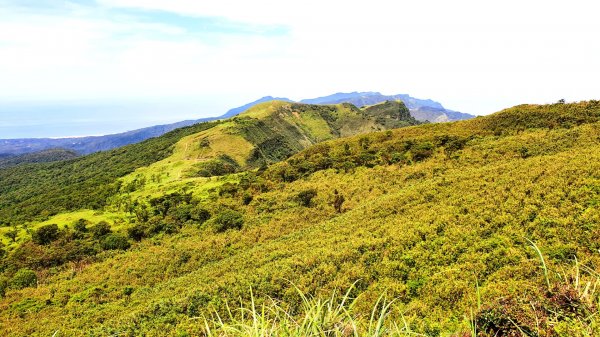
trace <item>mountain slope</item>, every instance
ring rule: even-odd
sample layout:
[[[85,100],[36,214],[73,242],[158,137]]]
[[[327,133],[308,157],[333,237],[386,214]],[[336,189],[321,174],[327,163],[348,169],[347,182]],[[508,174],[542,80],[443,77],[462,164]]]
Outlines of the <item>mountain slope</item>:
[[[258,167],[281,160],[315,143],[339,137],[410,125],[418,123],[405,114],[400,114],[407,109],[400,103],[391,103],[379,109],[363,111],[351,105],[323,106],[271,101],[254,107],[238,117],[220,122],[203,123],[173,131],[164,136],[150,139],[145,142],[110,151],[95,154],[70,161],[34,166],[27,165],[0,170],[0,221],[5,222],[39,219],[64,211],[85,208],[101,208],[109,197],[118,192],[122,184],[160,179],[165,182],[177,181],[185,178],[220,175],[245,169]],[[394,114],[394,119],[389,118],[388,114]],[[127,175],[123,180],[116,180]]]
[[[124,179],[125,183],[141,179],[148,181],[153,177],[159,177],[162,183],[174,182],[187,178],[223,175],[260,167],[280,161],[316,143],[342,137],[418,124],[401,102],[387,102],[360,110],[351,104],[343,104],[331,106],[311,105],[278,101],[271,101],[256,105],[243,113],[208,130],[184,138],[177,143],[173,155],[151,165],[137,170]]]
[[[329,104],[350,103],[360,107],[361,106],[371,105],[387,101],[401,100],[409,109],[412,115],[419,121],[444,122],[468,119],[475,117],[475,116],[445,109],[440,103],[428,99],[426,100],[414,98],[409,95],[402,94],[386,96],[378,92],[354,92],[350,93],[339,93],[327,96],[311,99],[302,100],[303,103],[316,104]]]
[[[36,152],[54,148],[63,148],[74,151],[78,154],[83,155],[101,151],[105,151],[123,146],[140,142],[144,140],[162,135],[177,128],[193,125],[198,123],[233,117],[261,103],[274,100],[292,102],[286,98],[275,98],[268,95],[255,101],[233,109],[218,117],[212,117],[195,120],[188,120],[176,123],[164,125],[159,125],[117,134],[101,136],[52,139],[48,138],[32,139],[0,139],[0,157]],[[384,96],[375,92],[366,92],[364,93],[341,93],[319,98],[303,100],[300,102],[310,104],[328,104],[351,103],[357,106],[372,105],[388,101],[402,100],[409,108],[418,121],[443,122],[470,118],[474,116],[444,109],[439,103],[429,100],[421,100],[405,95]]]
[[[83,208],[100,208],[107,203],[107,198],[120,188],[117,179],[140,167],[148,165],[171,155],[173,145],[183,137],[212,127],[219,122],[197,124],[189,127],[177,129],[157,138],[152,138],[143,142],[66,161],[50,163],[20,165],[0,170],[0,223],[20,223],[37,218],[43,218],[58,212]]]
[[[90,154],[96,152],[109,150],[131,144],[138,143],[147,139],[157,137],[176,129],[219,119],[226,119],[240,113],[257,104],[268,101],[275,100],[289,101],[289,99],[283,98],[274,98],[269,95],[260,99],[237,108],[233,108],[223,115],[218,117],[212,117],[193,120],[187,120],[175,123],[162,125],[158,125],[111,135],[83,137],[61,138],[4,139],[0,139],[0,156],[11,156],[42,151],[55,148],[62,148],[70,150],[82,155]]]
[[[62,148],[70,150],[82,155],[109,150],[131,144],[138,143],[147,139],[160,136],[175,129],[217,119],[218,118],[208,118],[204,119],[183,121],[171,124],[154,126],[112,135],[83,137],[61,138],[8,139],[0,140],[0,153],[4,154],[15,155],[36,152],[54,148]]]
[[[343,291],[356,282],[349,295],[358,299],[348,311],[366,323],[381,295],[394,300],[384,326],[402,325],[406,335],[507,336],[594,336],[599,334],[597,290],[600,240],[600,138],[600,101],[542,106],[522,105],[492,115],[455,123],[429,124],[324,141],[264,169],[213,178],[195,178],[173,191],[168,183],[150,195],[139,195],[123,190],[109,200],[103,211],[122,211],[121,234],[97,238],[94,230],[65,229],[50,243],[27,242],[26,238],[1,261],[10,285],[0,303],[0,328],[3,334],[18,336],[62,334],[69,335],[206,335],[204,320],[216,312],[227,321],[229,309],[241,302],[258,307],[275,299],[293,314],[301,312],[304,302],[294,287],[318,298],[329,297],[334,289]],[[37,272],[37,286],[15,287],[16,269],[29,267]],[[278,110],[288,102],[250,112],[246,118],[257,118],[278,111],[284,120],[290,116]],[[132,248],[108,246],[117,235],[129,235]],[[98,253],[90,256],[68,247],[88,247]],[[76,253],[83,258],[67,260]]]
[[[44,150],[37,152],[31,153],[15,156],[9,156],[5,158],[0,158],[0,169],[8,168],[9,167],[29,163],[39,163],[59,161],[71,159],[75,158],[78,156],[75,152],[68,150],[58,148],[60,149],[54,149]]]
[[[188,120],[170,124],[158,125],[111,135],[82,137],[60,138],[41,138],[19,139],[0,139],[0,157],[5,156],[12,156],[43,151],[56,148],[64,148],[75,152],[80,155],[90,154],[96,152],[109,150],[131,144],[138,143],[147,139],[157,137],[176,129],[200,123],[221,119],[225,119],[236,115],[259,103],[274,100],[290,101],[285,98],[274,98],[269,95],[258,100],[230,110],[222,116],[205,118],[194,120]]]

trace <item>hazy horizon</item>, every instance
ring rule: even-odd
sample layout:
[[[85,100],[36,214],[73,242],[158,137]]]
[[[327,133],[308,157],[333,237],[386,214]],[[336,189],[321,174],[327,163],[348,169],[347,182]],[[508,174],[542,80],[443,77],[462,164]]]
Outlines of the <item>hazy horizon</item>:
[[[246,101],[236,100],[233,106],[226,107],[218,102],[196,101],[185,99],[168,102],[146,102],[133,100],[129,101],[109,102],[87,100],[68,102],[51,101],[41,102],[15,102],[0,104],[0,139],[43,138],[68,138],[106,135],[125,132],[157,125],[174,123],[186,120],[193,120],[221,116],[231,109],[254,101],[262,97],[271,96],[267,94],[260,97],[255,97]],[[294,97],[295,101],[315,97]],[[435,99],[427,97],[415,97],[422,99]],[[397,93],[384,93],[385,95],[401,94]],[[321,95],[326,96],[335,92]]]
[[[22,102],[0,105],[0,139],[37,138],[57,138],[97,136],[119,133],[157,125],[174,123],[186,120],[217,116],[223,114],[218,112],[210,113],[198,111],[195,105],[191,103],[181,103],[107,102],[80,101],[76,102]]]
[[[279,2],[270,0],[205,2],[146,0],[50,0],[32,1],[0,0],[0,138],[51,137],[115,133],[147,126],[220,115],[228,110],[267,95],[297,99],[354,91],[379,91],[385,94],[405,93],[414,97],[438,101],[449,109],[482,116],[521,103],[550,103],[562,99],[576,101],[600,98],[595,82],[600,75],[600,45],[594,43],[600,24],[595,18],[596,6],[590,2],[531,1],[527,2],[512,0],[499,3],[487,3],[467,0],[447,1],[393,2],[377,0],[367,3],[355,1],[327,1]]]

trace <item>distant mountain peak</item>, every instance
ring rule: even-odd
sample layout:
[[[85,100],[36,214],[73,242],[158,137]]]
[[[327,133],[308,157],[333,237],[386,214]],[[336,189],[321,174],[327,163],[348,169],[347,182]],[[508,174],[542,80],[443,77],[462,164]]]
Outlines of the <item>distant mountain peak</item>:
[[[46,149],[62,147],[74,151],[78,154],[87,154],[95,152],[108,150],[130,144],[140,142],[149,138],[156,137],[174,129],[216,119],[225,119],[233,117],[261,103],[272,101],[295,102],[288,98],[266,95],[254,101],[230,110],[218,117],[213,117],[196,120],[188,120],[166,125],[159,125],[118,134],[100,136],[51,139],[20,139],[0,140],[0,155],[10,156],[41,151]],[[385,95],[375,91],[355,91],[351,92],[339,92],[326,96],[300,100],[299,103],[312,104],[332,104],[349,103],[358,107],[369,106],[387,101],[393,101],[400,100],[405,104],[414,118],[420,121],[443,122],[473,118],[474,116],[446,109],[438,102],[428,99],[418,99],[407,94]]]
[[[288,98],[275,97],[271,96],[264,96],[264,97],[239,107],[231,109],[221,116],[220,115],[219,119],[223,119],[230,118],[237,115],[258,104],[270,101],[277,100],[279,101],[294,102]]]

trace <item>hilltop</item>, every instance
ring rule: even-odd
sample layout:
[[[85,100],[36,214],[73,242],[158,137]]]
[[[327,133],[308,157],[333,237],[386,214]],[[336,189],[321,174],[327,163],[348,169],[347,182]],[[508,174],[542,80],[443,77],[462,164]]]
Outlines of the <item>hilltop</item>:
[[[476,117],[468,114],[446,109],[438,102],[428,99],[420,99],[412,97],[408,94],[384,95],[378,92],[352,92],[350,93],[337,93],[332,95],[310,99],[301,100],[302,103],[315,104],[329,104],[350,103],[360,107],[379,103],[387,101],[392,101],[399,100],[405,103],[411,114],[414,118],[420,121],[437,122],[445,122],[470,119]]]
[[[149,127],[116,134],[101,136],[62,138],[0,139],[0,157],[13,156],[29,153],[33,153],[51,149],[60,148],[73,151],[80,155],[84,155],[96,152],[109,150],[123,146],[140,142],[147,139],[160,136],[175,129],[200,123],[233,117],[259,104],[271,101],[278,101],[293,102],[289,98],[266,96],[257,100],[229,110],[223,115]],[[472,115],[463,114],[444,109],[440,103],[430,100],[420,100],[404,94],[400,95],[386,96],[373,92],[359,93],[355,92],[346,94],[335,94],[330,96],[303,100],[299,103],[314,104],[331,104],[350,103],[360,107],[391,101],[401,100],[406,104],[412,114],[418,121],[443,122],[472,118]]]
[[[361,109],[348,105],[322,107],[284,102],[265,103],[231,120],[204,124],[121,150],[130,158],[142,150],[154,158],[113,174],[117,181],[103,203],[88,211],[81,205],[38,222],[16,224],[17,236],[2,259],[5,296],[0,302],[1,332],[15,336],[60,334],[69,335],[219,335],[242,336],[231,323],[243,320],[235,307],[256,308],[275,302],[291,317],[301,316],[309,302],[302,294],[318,299],[331,298],[332,292],[349,290],[352,306],[331,302],[344,308],[337,316],[325,308],[320,320],[334,336],[343,336],[354,323],[359,335],[370,335],[369,316],[379,313],[382,295],[388,308],[380,335],[476,336],[598,336],[598,273],[600,176],[600,101],[565,104],[516,106],[486,117],[450,123],[426,124],[385,130],[387,124],[402,120],[407,111],[396,101]],[[180,167],[195,168],[193,161],[205,157],[212,160],[227,152],[236,171],[212,177],[179,175]],[[288,144],[277,149],[298,149],[297,153],[280,157],[260,156],[260,144]],[[33,182],[55,174],[52,164],[32,164],[27,171],[39,170]],[[210,320],[216,312],[224,319],[225,328]],[[198,144],[193,153],[184,151],[192,144]],[[279,134],[283,140],[263,143]],[[265,129],[279,131],[263,138]],[[61,197],[45,195],[56,204]],[[94,155],[72,161],[95,160]],[[115,166],[105,161],[105,170]]]

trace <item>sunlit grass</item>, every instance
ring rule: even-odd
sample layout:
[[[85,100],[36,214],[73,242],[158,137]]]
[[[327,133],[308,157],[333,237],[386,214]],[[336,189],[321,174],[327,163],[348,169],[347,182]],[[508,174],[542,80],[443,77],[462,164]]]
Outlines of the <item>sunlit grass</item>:
[[[360,336],[367,337],[400,336],[426,336],[421,334],[413,332],[405,321],[397,322],[389,320],[389,316],[393,302],[386,299],[383,295],[379,297],[372,309],[370,317],[362,317],[354,312],[353,308],[358,298],[350,298],[351,288],[343,295],[335,291],[329,298],[316,298],[305,294],[296,288],[302,300],[299,313],[294,315],[277,301],[272,299],[261,305],[256,305],[253,293],[248,305],[241,304],[238,308],[233,309],[228,306],[227,316],[223,317],[215,312],[208,318],[204,317],[198,318],[203,321],[204,331],[208,337],[257,337],[267,336],[314,337],[329,336],[333,337]]]

